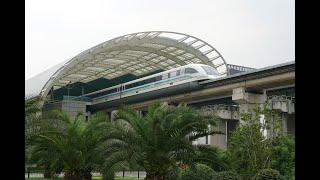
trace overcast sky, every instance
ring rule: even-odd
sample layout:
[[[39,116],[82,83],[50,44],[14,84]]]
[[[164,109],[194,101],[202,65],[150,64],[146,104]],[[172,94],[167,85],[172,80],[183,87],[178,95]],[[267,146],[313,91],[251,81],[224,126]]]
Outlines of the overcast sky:
[[[73,57],[85,50],[112,38],[134,32],[156,30],[175,31],[195,36],[209,43],[219,51],[228,63],[258,68],[295,60],[295,7],[294,0],[26,0],[26,23],[25,27],[26,41],[25,80],[30,78],[53,66]]]

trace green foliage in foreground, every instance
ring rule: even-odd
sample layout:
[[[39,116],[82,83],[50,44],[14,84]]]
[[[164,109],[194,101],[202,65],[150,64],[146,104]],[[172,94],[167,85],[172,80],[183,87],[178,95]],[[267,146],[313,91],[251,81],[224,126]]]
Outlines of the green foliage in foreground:
[[[125,107],[119,108],[114,125],[108,132],[107,139],[104,143],[104,147],[102,147],[105,151],[104,157],[106,157],[103,170],[106,178],[111,176],[114,172],[129,166],[132,164],[137,164],[145,170],[147,174],[146,179],[163,179],[169,170],[177,166],[177,162],[190,165],[198,161],[197,152],[206,147],[200,148],[200,146],[193,145],[192,141],[200,137],[214,134],[217,132],[209,130],[209,125],[215,126],[216,122],[212,115],[205,115],[182,104],[177,107],[170,106],[162,103],[156,103],[149,106],[147,115],[142,116],[138,115],[135,110]]]
[[[41,109],[40,107],[41,99],[39,98],[26,97],[25,102],[25,163],[28,164],[30,160],[31,156],[31,151],[32,147],[30,145],[30,138],[31,134],[35,131],[37,131],[38,130],[33,127],[34,122],[37,122],[41,117]]]
[[[277,134],[266,139],[261,132],[261,128],[276,131],[277,126],[270,126],[270,118],[273,112],[259,109],[253,114],[242,114],[245,124],[239,126],[232,135],[226,152],[214,147],[199,145],[193,145],[192,141],[200,137],[217,133],[209,129],[208,125],[215,126],[215,117],[202,114],[184,105],[173,107],[160,103],[156,103],[149,107],[149,112],[144,116],[140,116],[133,110],[126,107],[120,108],[114,122],[110,122],[103,113],[93,115],[92,119],[88,122],[80,115],[73,121],[64,112],[56,112],[45,118],[37,115],[38,111],[29,104],[26,109],[28,120],[27,142],[26,152],[32,154],[31,159],[26,158],[27,162],[35,163],[43,169],[50,173],[65,171],[68,178],[76,178],[83,177],[87,180],[91,178],[90,172],[94,169],[101,172],[107,178],[113,177],[114,172],[121,170],[140,170],[145,169],[147,173],[147,179],[185,180],[192,179],[240,179],[240,175],[245,179],[282,179],[282,175],[287,179],[294,179],[295,157],[294,138]],[[265,115],[265,122],[260,124],[260,115]],[[181,165],[188,165],[187,170],[181,170]],[[116,177],[115,179],[127,179],[120,177]],[[237,172],[226,171],[231,169]]]
[[[279,136],[274,140],[273,145],[272,157],[271,168],[274,169],[278,170],[286,179],[293,179],[293,178],[295,174],[295,142],[293,137],[289,136]]]
[[[241,176],[234,171],[223,171],[216,173],[215,178],[215,179],[220,180],[242,180]]]
[[[136,177],[115,177],[114,180],[143,180],[143,178],[139,178],[139,179]],[[60,180],[64,178],[50,178],[52,179],[48,178],[44,178],[38,177],[40,178],[24,178],[27,180]],[[102,177],[92,177],[92,180],[102,180]]]
[[[266,105],[262,108],[258,107],[251,112],[247,113],[242,113],[241,117],[244,122],[233,132],[228,145],[228,153],[229,163],[233,169],[243,176],[244,179],[248,179],[255,175],[259,170],[263,169],[270,168],[273,155],[273,142],[281,133],[280,119],[278,117],[276,111],[270,110]],[[263,135],[263,130],[267,130],[269,132],[274,132],[269,134],[267,138]],[[261,117],[265,117],[263,121],[261,121]]]
[[[109,128],[110,124],[106,119],[106,115],[103,113],[98,113],[94,115],[89,122],[86,122],[83,116],[79,115],[73,121],[65,112],[55,111],[49,114],[38,123],[37,126],[39,130],[37,134],[33,134],[30,140],[30,144],[33,146],[31,154],[31,161],[41,167],[43,167],[52,174],[55,172],[58,173],[64,171],[65,173],[65,179],[91,179],[91,171],[102,163],[102,159],[99,155],[97,148],[104,140],[104,131]]]
[[[209,167],[203,164],[197,164],[194,166],[188,167],[186,170],[182,171],[182,172],[180,180],[214,180],[215,178],[216,172]]]
[[[138,178],[133,177],[123,177],[125,178],[121,177],[117,177],[113,180],[138,180]],[[144,178],[139,178],[141,180]]]
[[[285,180],[285,179],[279,172],[279,171],[272,169],[263,169],[259,171],[252,179],[253,180]]]
[[[227,152],[227,159],[231,168],[240,174],[245,179],[251,178],[261,170],[271,168],[280,172],[280,174],[284,175],[286,179],[294,179],[295,157],[294,139],[290,136],[282,135],[281,121],[277,112],[269,109],[266,105],[262,108],[256,108],[253,112],[240,114],[244,123],[233,132],[229,142]],[[269,132],[268,137],[265,137],[262,130],[266,130]],[[265,117],[263,121],[261,121],[261,117]]]

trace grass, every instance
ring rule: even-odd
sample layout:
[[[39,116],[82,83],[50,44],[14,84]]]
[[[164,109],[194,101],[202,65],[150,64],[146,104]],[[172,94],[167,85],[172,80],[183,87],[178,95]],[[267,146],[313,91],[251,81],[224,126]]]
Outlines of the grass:
[[[135,177],[123,177],[125,178],[121,177],[117,177],[113,180],[137,180],[139,179]],[[27,180],[49,180],[51,179],[44,178],[40,178],[40,177],[38,178],[24,178]],[[100,180],[103,178],[101,177],[95,176],[97,177],[92,177],[92,180]],[[54,178],[57,180],[61,180],[63,178]],[[139,178],[141,180],[144,178]]]
[[[136,177],[126,177],[122,178],[123,177],[117,177],[113,180],[138,180],[138,178]],[[141,180],[145,178],[139,178]]]

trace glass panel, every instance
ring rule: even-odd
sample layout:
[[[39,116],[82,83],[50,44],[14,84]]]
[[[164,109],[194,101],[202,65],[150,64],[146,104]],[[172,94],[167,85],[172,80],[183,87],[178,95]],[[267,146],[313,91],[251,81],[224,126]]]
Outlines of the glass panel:
[[[158,81],[162,80],[162,76],[159,76],[155,77],[155,80]]]
[[[198,73],[195,69],[191,68],[186,68],[185,70],[185,74],[189,74]]]
[[[206,66],[201,66],[205,71],[208,75],[218,75],[218,72],[216,71],[217,70],[212,67]]]
[[[168,74],[163,74],[162,77],[162,79],[167,79],[168,78]]]
[[[169,73],[170,75],[168,76],[172,77],[175,77],[176,76],[176,72],[171,72]]]

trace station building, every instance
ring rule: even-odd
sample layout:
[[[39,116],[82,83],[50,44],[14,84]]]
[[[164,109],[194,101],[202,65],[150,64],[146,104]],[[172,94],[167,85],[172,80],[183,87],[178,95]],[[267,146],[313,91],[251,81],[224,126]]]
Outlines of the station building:
[[[247,112],[260,105],[267,103],[271,108],[280,112],[284,133],[295,134],[295,61],[258,69],[228,64],[221,54],[211,45],[196,37],[181,33],[162,31],[149,31],[129,34],[112,39],[89,49],[41,73],[26,81],[26,86],[25,90],[26,96],[40,96],[43,100],[43,110],[61,109],[67,112],[74,118],[78,112],[82,112],[89,120],[92,113],[99,111],[105,111],[111,119],[118,105],[125,104],[130,106],[142,114],[146,112],[148,105],[156,101],[160,101],[175,105],[183,102],[193,107],[217,114],[221,118],[216,129],[225,133],[200,139],[199,143],[211,144],[226,148],[228,139],[231,133],[241,121],[240,112]],[[210,66],[218,76],[214,78],[188,81],[185,76],[189,73],[185,70],[163,74],[163,72],[192,64],[200,64]],[[161,78],[146,78],[162,72]],[[131,86],[130,82],[138,82]]]

